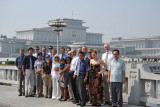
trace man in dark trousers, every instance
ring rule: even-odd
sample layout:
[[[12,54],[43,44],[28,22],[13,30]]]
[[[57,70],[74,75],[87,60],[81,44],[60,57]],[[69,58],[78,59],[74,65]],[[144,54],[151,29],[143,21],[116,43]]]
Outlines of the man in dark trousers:
[[[18,67],[18,73],[17,71],[18,76],[19,88],[18,86],[19,95],[17,96],[22,96],[22,94],[25,95],[25,80],[22,70],[22,65],[25,58],[24,51],[24,49],[21,49],[19,50],[20,56],[17,57],[15,62],[17,69]],[[23,84],[22,85],[22,83],[23,83]]]
[[[80,102],[76,105],[81,105],[81,107],[86,105],[86,97],[85,99],[86,95],[86,84],[88,75],[89,67],[88,62],[84,60],[85,54],[83,52],[79,52],[78,57],[79,55],[79,59],[76,67],[76,70],[75,70],[73,78],[75,78],[76,75],[76,83],[78,95],[79,101]]]
[[[125,61],[123,59],[119,58],[119,50],[115,49],[114,51],[113,49],[113,53],[112,51],[114,58],[114,60],[112,60],[108,69],[109,70],[108,73],[108,83],[111,84],[112,100],[112,106],[115,107],[122,107],[123,105],[122,89],[122,86],[125,82],[125,69],[126,71]]]
[[[76,85],[76,78],[73,78],[74,73],[76,69],[77,62],[79,59],[76,54],[77,54],[76,50],[74,48],[72,51],[72,60],[70,66],[70,70],[69,74],[70,72],[70,77],[69,77],[71,81],[71,85],[73,93],[74,99],[73,104],[79,103],[79,101],[78,96],[76,90],[77,92]]]

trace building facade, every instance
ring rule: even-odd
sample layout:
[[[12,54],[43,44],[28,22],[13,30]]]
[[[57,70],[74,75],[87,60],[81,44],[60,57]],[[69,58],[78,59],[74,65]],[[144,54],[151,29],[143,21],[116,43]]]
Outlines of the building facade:
[[[110,41],[111,48],[115,48],[116,47],[122,49],[123,49],[122,54],[125,55],[140,55],[144,56],[146,55],[159,56],[160,54],[160,36],[155,36],[153,37],[136,38],[128,38],[130,39],[120,37],[112,38],[111,43]]]
[[[41,28],[31,28],[33,29],[20,30],[16,31],[16,37],[12,38],[6,38],[0,39],[0,53],[1,53],[0,57],[4,56],[5,55],[7,56],[11,54],[12,52],[13,56],[16,56],[18,54],[17,50],[21,48],[25,48],[26,49],[29,47],[33,47],[37,45],[41,48],[44,46],[48,47],[48,46],[52,45],[55,49],[57,45],[57,32],[53,31],[53,28],[51,27],[43,27]],[[102,40],[102,35],[104,34],[98,33],[93,33],[87,32],[87,29],[90,28],[82,25],[85,23],[83,20],[71,19],[63,18],[65,19],[61,19],[67,24],[67,27],[63,28],[63,32],[60,33],[59,40],[59,47],[65,47],[70,46],[74,49],[78,48],[76,47],[78,46],[82,46],[86,45],[87,47],[91,47],[97,49],[100,55],[101,54],[104,52]],[[9,43],[12,39],[13,44]],[[9,47],[11,48],[6,48]]]

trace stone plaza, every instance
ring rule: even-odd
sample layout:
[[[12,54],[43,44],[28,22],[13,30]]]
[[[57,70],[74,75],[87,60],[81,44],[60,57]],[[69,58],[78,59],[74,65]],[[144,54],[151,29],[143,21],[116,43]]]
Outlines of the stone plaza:
[[[126,81],[124,85],[123,86],[123,91],[124,107],[131,107],[128,105],[133,105],[133,107],[138,106],[151,106],[158,107],[160,104],[160,62],[148,61],[138,60],[134,60],[130,61],[125,58],[124,59],[126,62],[126,68],[127,66],[126,75]],[[74,105],[70,102],[64,102],[62,103],[58,101],[53,101],[48,99],[40,98],[29,98],[28,97],[27,102],[25,97],[18,97],[17,84],[18,84],[17,77],[17,68],[14,66],[0,66],[0,82],[2,83],[6,83],[11,85],[10,87],[6,86],[0,86],[0,103],[10,104],[16,107],[19,107],[15,105],[18,105],[24,107],[30,107],[26,105],[28,104],[28,103],[33,101],[34,107],[41,105],[43,107],[58,106],[62,106],[69,107],[69,106],[73,107],[77,105]],[[104,105],[105,107],[107,106],[105,105]]]
[[[80,107],[76,105],[71,102],[67,101],[65,102],[61,102],[57,100],[47,99],[43,97],[41,98],[32,97],[26,98],[23,96],[20,97],[16,94],[18,93],[17,90],[18,87],[14,86],[6,86],[0,85],[0,107],[63,107],[61,106],[66,107]],[[134,105],[129,105],[126,103],[124,103],[124,107],[135,107]],[[109,107],[111,106],[103,105],[100,107]],[[86,107],[94,107],[92,106],[86,105]],[[136,106],[136,107],[140,107],[141,106]]]

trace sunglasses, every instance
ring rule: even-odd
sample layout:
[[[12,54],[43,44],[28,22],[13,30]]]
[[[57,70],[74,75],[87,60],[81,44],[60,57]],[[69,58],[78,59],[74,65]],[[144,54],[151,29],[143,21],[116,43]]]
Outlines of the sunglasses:
[[[38,50],[40,49],[36,49],[34,50]]]
[[[69,54],[67,55],[71,55],[73,54]]]
[[[54,58],[58,58],[60,57],[56,57]]]
[[[68,61],[70,61],[70,59],[65,59]]]
[[[44,58],[48,58],[50,57],[46,57]]]
[[[54,48],[50,48],[48,49],[52,49]]]

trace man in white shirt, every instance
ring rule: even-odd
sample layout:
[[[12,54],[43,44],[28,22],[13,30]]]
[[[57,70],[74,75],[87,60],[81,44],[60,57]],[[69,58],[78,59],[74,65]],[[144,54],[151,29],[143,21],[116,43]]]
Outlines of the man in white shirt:
[[[72,52],[72,59],[70,69],[70,76],[72,89],[74,98],[73,104],[74,102],[74,104],[79,102],[79,101],[76,90],[77,90],[76,87],[76,79],[73,78],[74,73],[76,69],[77,64],[79,60],[79,56],[78,58],[76,54],[77,54],[77,53],[75,49],[73,49]]]
[[[33,55],[34,57],[39,58],[37,56],[39,52],[39,46],[35,46],[34,49],[35,49],[35,53]]]
[[[109,84],[107,83],[108,77],[108,69],[105,69],[107,70],[103,73],[102,77],[103,75],[102,79],[103,77],[104,87],[104,92],[105,104],[107,104],[111,105],[111,100],[110,102],[111,98],[111,95],[109,90],[110,90]],[[106,52],[102,54],[101,60],[102,59],[104,61],[107,66],[107,68],[108,68],[111,62],[114,58],[112,52],[111,50],[110,52],[110,47],[108,43],[105,43],[104,46],[104,48]]]

